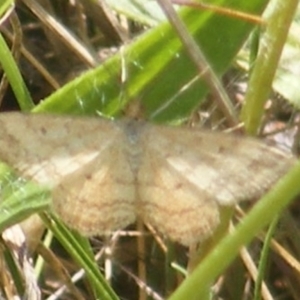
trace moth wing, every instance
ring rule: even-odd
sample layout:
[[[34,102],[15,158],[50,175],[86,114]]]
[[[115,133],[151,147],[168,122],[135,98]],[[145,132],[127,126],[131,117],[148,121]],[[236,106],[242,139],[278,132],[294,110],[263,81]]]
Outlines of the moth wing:
[[[260,195],[291,167],[295,160],[279,150],[271,148],[257,140],[250,138],[240,137],[223,133],[217,133],[181,128],[148,126],[142,134],[143,156],[138,177],[138,192],[141,200],[139,211],[146,220],[172,239],[186,245],[190,245],[209,237],[219,222],[218,205],[231,205],[243,200],[254,198]]]
[[[187,246],[194,244],[209,237],[219,222],[219,213],[217,204],[211,193],[201,189],[196,185],[190,182],[184,172],[176,170],[168,160],[171,156],[179,158],[180,153],[177,148],[176,141],[166,132],[166,128],[153,128],[149,127],[142,132],[141,140],[142,138],[141,146],[143,155],[140,164],[137,181],[138,205],[137,210],[142,219],[156,227],[161,233],[167,236],[171,239]],[[187,145],[182,145],[182,149]]]
[[[19,174],[53,189],[53,209],[68,225],[86,235],[101,234],[126,226],[135,220],[133,175],[123,150],[126,142],[123,132],[114,122],[99,119],[66,117],[30,114],[26,115],[17,113],[0,114],[0,158],[17,170]]]

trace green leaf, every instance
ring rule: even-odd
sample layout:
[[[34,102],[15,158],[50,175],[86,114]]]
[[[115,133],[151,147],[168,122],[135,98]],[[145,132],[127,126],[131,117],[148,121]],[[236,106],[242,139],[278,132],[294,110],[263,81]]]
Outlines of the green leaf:
[[[23,220],[32,214],[48,208],[50,197],[50,193],[45,188],[23,179],[13,173],[9,167],[3,164],[0,164],[0,189],[1,193],[0,212],[0,233],[6,228]]]
[[[144,114],[146,118],[161,122],[167,122],[185,119],[201,101],[207,92],[205,84],[199,79],[195,79],[198,75],[195,67],[187,55],[174,31],[168,24],[163,23],[139,37],[131,44],[96,69],[87,72],[66,85],[46,99],[33,110],[37,112],[45,112],[83,114],[91,115],[97,112],[109,116],[116,116],[120,114],[129,101],[140,100],[144,109]],[[203,12],[193,9],[185,9],[180,12],[182,17],[194,38],[201,46],[203,51],[216,73],[220,75],[224,73],[249,34],[254,25],[243,20],[219,15],[207,11]],[[234,8],[253,13],[261,13],[268,1],[255,0],[257,1],[239,1]],[[225,4],[225,1],[212,1],[217,4]],[[126,77],[122,79],[123,73],[127,73]]]

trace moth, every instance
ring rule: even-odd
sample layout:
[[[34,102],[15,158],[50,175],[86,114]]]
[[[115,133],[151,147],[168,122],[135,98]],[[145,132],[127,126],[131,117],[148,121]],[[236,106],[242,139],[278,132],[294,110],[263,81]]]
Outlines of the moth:
[[[187,246],[193,245],[209,237],[219,224],[219,207],[233,205],[241,201],[258,197],[271,187],[296,162],[294,157],[278,149],[267,145],[256,139],[217,132],[206,131],[197,129],[161,126],[133,120],[114,121],[98,118],[73,117],[33,114],[11,113],[1,113],[0,118],[0,159],[10,165],[24,177],[51,188],[52,192],[52,209],[69,226],[88,236],[105,234],[124,227],[134,222],[137,217],[151,224],[170,239]]]

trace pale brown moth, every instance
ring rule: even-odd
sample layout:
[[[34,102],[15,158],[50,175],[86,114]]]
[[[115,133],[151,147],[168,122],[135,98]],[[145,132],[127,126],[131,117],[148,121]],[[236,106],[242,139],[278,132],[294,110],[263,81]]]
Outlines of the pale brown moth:
[[[111,121],[106,119],[13,113],[1,113],[0,118],[0,159],[13,167],[23,176],[52,189],[52,207],[65,223],[87,236],[109,233],[133,223],[137,216],[151,224],[167,237],[189,247],[209,237],[219,223],[219,206],[233,205],[241,201],[258,197],[267,190],[294,164],[295,160],[293,156],[255,139],[217,132],[205,131],[196,129],[161,126],[131,120]]]

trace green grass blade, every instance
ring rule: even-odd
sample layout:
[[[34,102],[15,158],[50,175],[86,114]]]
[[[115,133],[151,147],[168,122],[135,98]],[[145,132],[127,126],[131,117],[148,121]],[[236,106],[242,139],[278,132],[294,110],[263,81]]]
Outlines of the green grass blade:
[[[88,72],[77,78],[47,98],[33,110],[37,112],[57,112],[64,113],[71,112],[75,114],[93,114],[97,111],[110,116],[117,116],[130,100],[141,100],[145,116],[150,119],[162,122],[185,118],[196,107],[207,92],[206,86],[200,79],[196,80],[197,72],[195,67],[189,58],[172,28],[166,22],[162,24],[142,35],[132,44],[97,68]],[[204,53],[208,61],[218,75],[223,74],[244,42],[254,25],[243,20],[222,16],[209,12],[202,12],[192,9],[183,9],[181,15],[197,43],[201,44]],[[255,0],[247,3],[238,3],[236,8],[251,13],[261,13],[268,1]],[[122,81],[122,75],[125,71],[127,75],[126,79]],[[226,1],[213,1],[218,4],[226,3]]]
[[[246,129],[249,134],[256,135],[258,131],[264,112],[264,106],[269,96],[272,86],[273,81],[280,57],[287,38],[288,32],[295,12],[298,4],[298,0],[286,1],[279,1],[273,1],[272,12],[268,20],[266,31],[260,44],[260,49],[250,78],[249,85],[245,99],[245,103],[241,115],[243,121]]]
[[[47,225],[55,235],[56,237],[68,252],[84,269],[94,290],[97,299],[110,300],[115,300],[119,299],[101,273],[97,264],[94,259],[89,246],[86,239],[77,234],[70,231],[65,225],[58,221],[58,219],[53,216],[53,220],[51,222],[45,215],[41,215],[42,218]]]
[[[9,82],[14,92],[18,102],[22,110],[27,111],[33,108],[34,105],[28,90],[16,63],[5,41],[2,35],[0,33],[0,63]]]
[[[299,180],[300,176],[300,163],[297,163],[287,175],[266,195],[261,199],[239,225],[234,233],[223,239],[220,243],[201,263],[169,299],[174,300],[188,299],[192,300],[200,299],[202,293],[206,294],[207,288],[211,286],[214,281],[234,259],[242,246],[248,244],[254,236],[276,217],[300,192]]]

